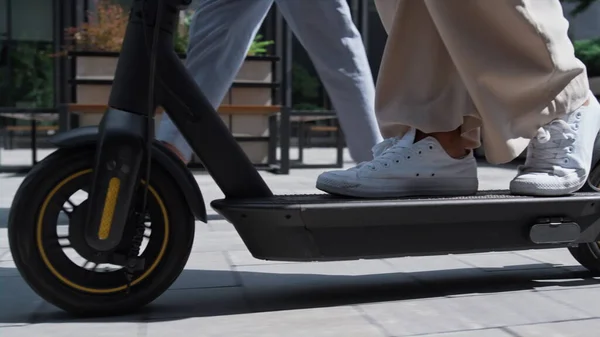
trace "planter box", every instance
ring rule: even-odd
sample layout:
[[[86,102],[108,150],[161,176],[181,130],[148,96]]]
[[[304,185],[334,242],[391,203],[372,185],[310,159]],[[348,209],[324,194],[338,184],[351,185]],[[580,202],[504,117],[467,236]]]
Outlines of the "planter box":
[[[69,55],[74,60],[75,73],[72,80],[75,90],[74,102],[80,104],[108,104],[112,83],[118,60],[118,53],[92,52],[74,52]],[[236,105],[272,105],[273,99],[273,65],[278,59],[274,57],[248,57],[242,66],[235,79],[234,83],[221,104]],[[260,137],[268,137],[268,116],[260,115],[220,115],[235,136]],[[268,152],[268,144],[264,142],[242,142],[240,144],[252,162],[258,164],[267,162]],[[91,113],[80,113],[79,118],[79,126],[98,125],[103,115]],[[156,115],[156,127],[158,127],[162,116]]]

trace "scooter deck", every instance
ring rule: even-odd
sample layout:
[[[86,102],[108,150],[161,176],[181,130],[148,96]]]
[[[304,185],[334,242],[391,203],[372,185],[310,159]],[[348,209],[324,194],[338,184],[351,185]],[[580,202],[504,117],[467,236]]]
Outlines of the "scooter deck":
[[[600,229],[600,193],[582,192],[560,197],[531,197],[510,195],[508,191],[483,191],[474,196],[464,197],[440,197],[392,199],[357,199],[325,194],[319,195],[285,195],[252,199],[220,199],[212,202],[213,208],[233,224],[254,257],[267,260],[310,261],[344,260],[475,252],[532,249],[564,247],[584,242],[593,242],[599,239]]]

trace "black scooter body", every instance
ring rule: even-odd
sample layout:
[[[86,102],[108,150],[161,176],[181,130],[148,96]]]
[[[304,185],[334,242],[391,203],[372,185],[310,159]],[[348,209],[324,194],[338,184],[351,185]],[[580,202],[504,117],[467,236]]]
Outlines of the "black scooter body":
[[[187,71],[173,50],[173,33],[179,7],[187,0],[148,0],[135,2],[117,69],[109,102],[110,109],[145,116],[156,107],[148,104],[148,83],[154,83],[154,104],[163,106],[225,195],[225,199],[212,202],[212,206],[233,224],[254,256],[261,259],[304,261],[373,258],[414,255],[424,255],[574,246],[597,241],[600,233],[600,198],[592,184],[571,196],[544,198],[510,196],[506,191],[482,192],[472,197],[440,198],[418,198],[363,200],[326,195],[308,195],[274,196],[223,122]],[[197,192],[182,184],[182,189],[190,202],[201,202]],[[156,46],[156,82],[149,75],[153,69],[149,50],[150,46]],[[152,16],[162,3],[164,14],[152,22],[142,20]],[[110,131],[104,128],[96,139],[105,139]],[[191,208],[200,216],[203,206],[192,204]],[[125,118],[120,114],[107,114],[104,118]],[[155,25],[161,26],[154,40]],[[109,157],[104,155],[99,147],[98,158]],[[177,162],[168,165],[179,165],[181,171],[183,163]],[[107,124],[119,125],[116,121]]]
[[[513,197],[505,191],[488,191],[472,197],[359,200],[326,195],[278,196],[267,198],[229,200],[225,199],[212,202],[212,206],[233,224],[253,255],[258,259],[306,261],[357,259],[513,250],[565,247],[579,243],[597,241],[600,228],[600,202],[597,192],[583,192],[570,196],[553,198]]]

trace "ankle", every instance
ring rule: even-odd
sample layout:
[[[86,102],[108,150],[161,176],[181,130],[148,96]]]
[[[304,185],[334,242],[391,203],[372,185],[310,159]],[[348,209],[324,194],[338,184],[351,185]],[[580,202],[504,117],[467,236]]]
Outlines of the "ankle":
[[[469,150],[464,147],[464,143],[461,136],[460,128],[452,131],[444,132],[424,133],[418,130],[417,131],[415,139],[415,143],[427,137],[432,137],[436,139],[440,144],[449,156],[456,159],[461,158],[469,154]]]

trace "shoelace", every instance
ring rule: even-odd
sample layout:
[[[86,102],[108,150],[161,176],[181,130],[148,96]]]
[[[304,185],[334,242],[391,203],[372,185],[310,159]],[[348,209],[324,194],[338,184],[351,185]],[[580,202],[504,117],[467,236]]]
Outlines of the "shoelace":
[[[391,137],[393,138],[388,138],[378,144],[375,145],[372,149],[373,157],[375,158],[381,155],[386,150],[402,140],[400,137]]]
[[[413,145],[413,139],[409,138],[405,139],[398,137],[393,137],[387,139],[373,147],[373,152],[374,158],[372,161],[368,162],[368,166],[373,169],[380,165],[384,165],[390,159],[388,155],[394,155],[404,151],[409,148]]]
[[[374,159],[381,155],[382,153],[397,142],[401,140],[399,137],[391,137],[393,138],[388,138],[377,144],[371,149],[373,156]],[[360,168],[366,164],[370,162],[364,161],[359,163],[354,167],[350,168],[350,170],[355,170]]]
[[[359,163],[354,167],[353,167],[348,170],[355,170],[359,169],[365,165],[373,162],[379,157],[390,148],[394,146],[400,142],[402,142],[402,137],[392,137],[383,140],[383,141],[373,146],[372,151],[374,160],[370,161],[364,161]]]
[[[576,130],[569,124],[563,120],[554,120],[553,122],[539,129],[535,137],[531,142],[528,155],[527,165],[519,168],[522,171],[540,171],[553,173],[555,166],[564,166],[568,161],[568,154],[573,151],[572,145],[575,139],[575,134]]]

